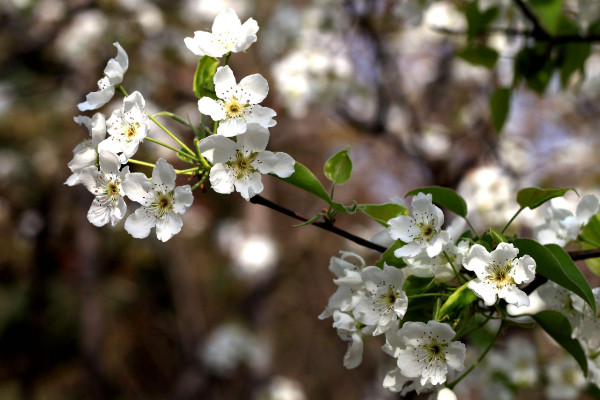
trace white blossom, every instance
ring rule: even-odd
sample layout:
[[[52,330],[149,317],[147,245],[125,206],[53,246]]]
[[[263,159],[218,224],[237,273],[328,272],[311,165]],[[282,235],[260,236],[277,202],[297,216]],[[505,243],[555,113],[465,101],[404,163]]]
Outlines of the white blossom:
[[[325,319],[331,317],[336,310],[351,313],[365,293],[365,290],[361,275],[361,271],[365,268],[366,264],[363,258],[354,253],[340,251],[340,257],[331,257],[329,266],[329,270],[337,277],[334,282],[338,287],[335,293],[330,297],[329,302],[324,311],[319,315],[319,319]]]
[[[573,358],[568,355],[558,360],[553,360],[547,364],[546,372],[548,376],[548,384],[545,389],[546,398],[550,400],[568,400],[578,398],[586,384],[586,380],[580,368]]]
[[[198,143],[198,148],[202,155],[215,164],[210,171],[210,180],[212,188],[218,193],[227,194],[237,191],[247,200],[262,191],[264,187],[261,181],[261,174],[272,173],[283,178],[291,176],[294,171],[295,161],[286,153],[265,151],[269,137],[269,130],[257,124],[249,124],[246,132],[237,137],[237,143],[225,137],[218,135],[213,135],[203,139]]]
[[[115,92],[115,86],[119,84],[123,81],[123,77],[128,68],[128,56],[119,43],[116,42],[112,44],[117,48],[118,52],[116,57],[109,60],[104,71],[105,76],[98,81],[99,90],[86,95],[86,101],[78,104],[79,111],[94,110],[100,108],[111,100]]]
[[[136,91],[124,99],[122,109],[115,110],[107,121],[107,131],[110,136],[99,144],[99,151],[110,151],[117,154],[121,154],[121,162],[123,164],[137,152],[140,142],[147,136],[148,128],[148,117],[145,112],[145,101],[141,93]]]
[[[448,324],[432,321],[426,323],[407,321],[400,330],[391,330],[386,333],[386,343],[382,349],[388,354],[397,358],[397,369],[389,372],[383,385],[394,391],[399,391],[405,383],[413,380],[416,392],[442,384],[447,380],[448,375],[461,371],[464,367],[466,348],[464,344],[458,341],[451,341],[456,334]]]
[[[551,199],[550,206],[547,210],[547,216],[544,223],[534,228],[533,235],[536,240],[543,244],[548,244],[552,243],[563,247],[572,240],[576,240],[579,234],[581,227],[587,224],[593,215],[597,213],[600,207],[598,198],[594,195],[587,195],[582,197],[577,206],[575,216],[569,209],[565,208],[564,200],[559,198]]]
[[[347,350],[344,356],[343,363],[344,367],[348,369],[353,369],[360,365],[362,361],[363,347],[363,341],[361,333],[357,326],[357,322],[352,315],[336,310],[333,314],[333,327],[337,329],[338,336],[343,340],[349,342]]]
[[[408,298],[406,294],[402,289],[404,281],[403,270],[384,264],[384,269],[382,270],[374,266],[370,266],[363,269],[361,275],[366,291],[365,296],[361,298],[354,310],[354,314],[357,320],[366,325],[375,326],[373,336],[381,334],[391,328],[401,320],[406,312],[408,304]]]
[[[578,330],[577,331],[577,336],[589,353],[598,353],[600,350],[600,319],[597,314],[595,314],[590,306],[579,296],[573,295],[572,298],[572,307],[579,312],[581,316],[581,322]],[[600,312],[600,288],[594,288],[592,291],[594,297],[597,310]]]
[[[157,162],[153,170],[151,182],[143,173],[130,173],[123,183],[123,190],[130,199],[143,205],[128,217],[125,223],[125,230],[136,238],[144,238],[148,236],[152,228],[156,227],[157,238],[164,242],[180,231],[183,224],[180,214],[184,214],[186,210],[193,202],[193,196],[189,185],[175,187],[176,174],[173,167],[161,158]]]
[[[123,197],[124,193],[122,187],[122,183],[129,172],[129,168],[126,166],[119,172],[120,163],[118,158],[115,154],[103,151],[99,156],[99,170],[94,166],[90,166],[83,169],[80,174],[81,183],[95,196],[87,215],[89,221],[96,226],[105,226],[109,221],[113,227],[124,217],[127,208]]]
[[[432,202],[432,194],[418,193],[412,200],[412,217],[402,215],[394,218],[388,221],[390,235],[395,239],[399,239],[406,243],[406,244],[393,252],[396,257],[415,257],[424,249],[429,257],[434,257],[441,253],[444,244],[448,243],[450,239],[450,234],[446,231],[441,230],[444,220],[443,212],[436,206]]]
[[[212,33],[204,31],[196,31],[193,38],[187,37],[183,40],[190,51],[201,57],[206,55],[213,57],[220,57],[230,52],[241,52],[247,50],[252,43],[256,42],[257,38],[256,34],[259,29],[257,22],[251,18],[242,24],[234,9],[228,8],[220,12],[216,17],[212,26]]]
[[[67,164],[73,174],[64,182],[69,186],[73,186],[81,183],[79,176],[81,171],[87,167],[97,165],[98,159],[98,145],[106,136],[106,125],[105,116],[101,113],[97,113],[91,118],[84,116],[80,116],[74,117],[74,121],[79,124],[84,126],[88,129],[91,139],[86,140],[76,146],[73,151],[75,157]]]
[[[413,258],[403,258],[407,264],[409,269],[415,276],[422,277],[434,277],[436,281],[447,282],[455,277],[452,264],[458,273],[462,265],[462,260],[469,250],[469,243],[465,241],[461,241],[457,246],[452,241],[443,246],[443,252],[434,257],[430,257],[425,253],[421,253],[417,256]],[[451,266],[448,257],[452,263]]]
[[[514,304],[518,307],[529,304],[529,299],[526,293],[517,288],[517,284],[532,282],[535,276],[536,264],[532,257],[528,255],[516,259],[519,250],[509,243],[501,243],[490,253],[482,246],[478,244],[473,245],[463,261],[463,266],[468,270],[475,272],[478,277],[468,283],[468,288],[483,300],[486,306],[494,305],[498,297],[503,299],[510,304]]]
[[[235,136],[245,132],[248,124],[255,123],[267,128],[276,125],[276,121],[272,119],[276,115],[275,110],[257,105],[267,97],[269,89],[267,80],[259,74],[250,75],[242,79],[238,84],[232,71],[228,65],[217,68],[214,78],[215,90],[218,101],[206,96],[197,101],[199,110],[202,114],[209,115],[215,121],[220,121],[217,130],[217,134],[229,137]]]
[[[543,309],[550,309],[562,313],[569,321],[572,328],[572,338],[580,337],[583,315],[580,309],[575,308],[575,303],[579,300],[583,301],[577,295],[565,288],[551,281],[548,281],[536,289],[533,294],[537,294],[542,302]]]

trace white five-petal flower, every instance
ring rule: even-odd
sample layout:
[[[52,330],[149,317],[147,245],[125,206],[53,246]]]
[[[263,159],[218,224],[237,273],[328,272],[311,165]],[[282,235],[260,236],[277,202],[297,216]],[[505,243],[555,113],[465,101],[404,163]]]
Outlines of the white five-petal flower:
[[[126,210],[126,204],[123,197],[124,193],[122,187],[122,183],[129,172],[129,168],[126,166],[119,172],[120,163],[117,155],[104,151],[99,153],[99,161],[100,171],[94,166],[90,166],[83,169],[80,174],[81,183],[95,196],[87,215],[89,221],[94,225],[99,226],[103,226],[110,221],[113,227],[124,217]]]
[[[216,16],[212,28],[212,33],[201,31],[196,31],[193,38],[185,37],[184,41],[189,50],[201,57],[206,55],[213,57],[220,57],[230,52],[241,52],[247,50],[257,39],[256,33],[259,29],[257,22],[250,17],[243,25],[236,13],[233,9],[225,9]]]
[[[198,148],[202,155],[215,164],[210,171],[210,180],[212,188],[218,193],[229,194],[236,190],[247,200],[262,191],[264,187],[261,181],[261,174],[273,173],[282,178],[288,177],[293,174],[295,162],[287,153],[275,153],[265,150],[269,137],[269,130],[257,124],[249,124],[247,132],[237,137],[237,143],[225,137],[217,135],[210,136],[199,141]]]
[[[376,327],[373,333],[374,336],[385,332],[396,324],[403,318],[408,306],[408,298],[406,294],[402,289],[404,281],[404,275],[401,269],[384,264],[384,270],[374,266],[367,267],[360,273],[367,293],[363,296],[354,309],[354,314],[357,320],[366,325],[371,325]]]
[[[579,234],[581,227],[587,224],[593,215],[599,211],[600,205],[598,198],[594,195],[589,194],[582,197],[577,206],[575,216],[572,211],[566,208],[564,199],[558,198],[550,200],[550,206],[547,210],[547,216],[544,223],[534,228],[533,235],[536,240],[543,244],[548,244],[552,243],[563,247],[572,240],[576,240]]]
[[[329,266],[329,270],[337,277],[333,282],[339,287],[336,291],[330,298],[326,309],[319,315],[318,319],[323,319],[331,317],[336,310],[350,313],[364,295],[365,291],[361,275],[361,271],[366,265],[364,259],[355,253],[340,251],[340,257],[331,257]]]
[[[397,392],[407,380],[414,380],[421,388],[430,386],[442,385],[446,380],[449,373],[457,372],[463,369],[466,352],[466,348],[464,344],[458,341],[451,341],[456,334],[448,324],[432,321],[426,323],[407,321],[400,330],[391,330],[386,333],[386,345],[383,346],[383,350],[397,359],[398,369],[389,374],[388,381],[388,387],[393,387]]]
[[[276,125],[276,121],[272,119],[276,115],[275,110],[257,105],[267,97],[269,89],[266,79],[259,74],[250,75],[244,78],[237,84],[232,70],[228,66],[218,67],[214,77],[215,91],[219,100],[215,100],[209,97],[203,97],[198,102],[199,111],[203,114],[209,115],[215,121],[220,121],[217,133],[227,137],[231,137],[246,132],[247,124],[256,123],[266,128]]]
[[[490,306],[496,303],[498,297],[503,299],[508,303],[518,307],[530,305],[529,296],[517,287],[517,284],[532,282],[535,277],[536,264],[532,256],[526,255],[517,259],[519,250],[509,243],[501,243],[490,253],[482,246],[478,244],[473,245],[463,261],[463,266],[468,270],[475,272],[477,278],[469,282],[468,287],[478,296],[483,299],[486,306]]]
[[[415,257],[424,249],[429,257],[434,257],[441,253],[443,246],[450,241],[450,234],[446,231],[441,230],[444,220],[443,212],[436,206],[432,202],[432,194],[418,193],[412,200],[412,217],[403,215],[394,218],[388,221],[389,226],[388,230],[393,239],[399,239],[406,243],[406,244],[393,252],[396,257]]]
[[[107,121],[107,131],[110,136],[99,144],[99,151],[109,151],[116,154],[121,152],[121,163],[126,163],[128,158],[130,158],[137,152],[140,142],[147,136],[148,128],[148,117],[144,111],[145,101],[141,93],[136,91],[124,99],[122,109],[115,110]]]
[[[88,129],[91,139],[86,140],[76,146],[73,151],[74,157],[68,164],[72,174],[65,183],[69,186],[73,186],[81,183],[79,176],[81,171],[87,167],[97,165],[98,159],[98,146],[101,141],[105,139],[106,135],[106,125],[105,116],[101,113],[97,113],[91,118],[84,116],[74,117],[74,121],[79,124],[84,126]]]
[[[347,350],[344,356],[343,363],[344,367],[348,369],[355,368],[362,363],[363,345],[363,341],[362,336],[357,326],[357,322],[352,315],[336,310],[333,314],[334,324],[333,322],[333,327],[337,329],[338,336],[343,340],[349,342]]]
[[[175,187],[176,174],[174,168],[161,157],[154,167],[151,181],[142,173],[130,173],[123,183],[123,190],[130,199],[143,205],[128,217],[125,223],[125,230],[136,238],[144,238],[148,236],[152,228],[156,227],[157,238],[164,242],[180,231],[183,224],[180,214],[184,214],[186,210],[193,202],[193,195],[189,185]]]
[[[109,60],[104,71],[105,76],[98,81],[99,90],[86,95],[86,101],[78,104],[79,111],[94,110],[100,108],[111,100],[115,92],[115,86],[119,84],[123,81],[123,77],[127,70],[129,61],[126,53],[119,43],[116,42],[112,44],[117,48],[118,52],[116,57]]]

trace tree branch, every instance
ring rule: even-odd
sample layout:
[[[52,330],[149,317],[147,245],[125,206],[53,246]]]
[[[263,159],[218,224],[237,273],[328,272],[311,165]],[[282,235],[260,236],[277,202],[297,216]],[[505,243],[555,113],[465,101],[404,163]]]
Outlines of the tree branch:
[[[534,30],[523,30],[507,27],[490,27],[482,34],[485,35],[496,33],[503,34],[507,36],[515,36],[530,37],[540,41],[552,42],[553,44],[576,43],[591,43],[600,42],[600,35],[561,35],[555,36],[547,35],[547,36],[536,34]],[[436,32],[448,35],[461,35],[459,36],[467,35],[467,31],[447,28],[442,26],[431,26],[430,28]]]
[[[360,245],[376,251],[382,253],[386,251],[385,247],[369,241],[337,227],[330,221],[323,222],[314,222],[311,224],[317,227],[328,231],[345,238]],[[298,220],[305,222],[309,220],[309,219],[293,211],[272,202],[259,195],[256,195],[250,199],[250,203],[262,205],[269,208]]]
[[[573,259],[573,261],[583,260],[592,258],[596,258],[600,257],[600,249],[590,249],[592,250],[570,251],[568,252],[569,256]]]
[[[523,0],[513,0],[516,5],[527,19],[532,23],[533,29],[532,36],[541,39],[547,39],[549,40],[553,38],[546,30],[542,25],[537,18],[524,2]]]

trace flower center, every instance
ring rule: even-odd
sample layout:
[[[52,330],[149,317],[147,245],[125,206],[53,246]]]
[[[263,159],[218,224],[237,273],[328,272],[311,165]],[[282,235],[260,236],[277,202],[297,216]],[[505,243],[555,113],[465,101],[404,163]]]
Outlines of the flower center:
[[[509,274],[511,267],[510,263],[504,266],[499,266],[492,263],[492,272],[488,278],[491,282],[495,284],[498,290],[502,289],[505,285],[515,284],[514,280]]]
[[[160,218],[171,211],[174,205],[173,194],[174,196],[174,191],[166,193],[158,193],[158,194],[155,200],[151,205],[151,207],[154,211],[154,215],[156,218]]]
[[[438,360],[446,363],[446,359],[444,351],[448,345],[444,343],[439,343],[434,339],[428,344],[423,346],[427,353],[427,359],[429,363],[435,360]]]
[[[120,181],[116,180],[111,180],[109,179],[105,185],[100,186],[101,191],[101,195],[100,202],[103,204],[108,204],[106,203],[114,204],[121,195],[120,185]]]
[[[381,304],[385,309],[387,311],[391,310],[394,306],[396,301],[400,296],[400,293],[397,291],[391,286],[389,286],[387,292],[383,294],[382,293],[377,301],[377,303]]]
[[[421,232],[420,237],[421,239],[426,241],[429,242],[437,232],[433,225],[433,221],[429,221],[425,219],[424,219],[419,223],[417,225]]]
[[[258,153],[252,153],[247,156],[238,150],[237,149],[235,160],[227,162],[226,165],[233,169],[236,175],[236,179],[241,179],[245,176],[254,172],[258,170],[254,168],[252,164],[256,157]]]
[[[244,117],[244,110],[245,106],[241,103],[239,101],[235,96],[231,96],[233,97],[227,102],[224,105],[225,110],[227,119],[231,118]]]
[[[125,140],[130,141],[134,139],[137,135],[139,126],[140,128],[140,124],[136,122],[137,123],[126,123],[122,124],[122,129],[121,127],[120,133],[124,136]]]

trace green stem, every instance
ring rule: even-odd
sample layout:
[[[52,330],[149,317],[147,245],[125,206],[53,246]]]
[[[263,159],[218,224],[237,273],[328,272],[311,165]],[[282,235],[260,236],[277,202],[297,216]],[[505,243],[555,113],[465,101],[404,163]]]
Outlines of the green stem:
[[[438,297],[435,302],[433,315],[434,319],[436,322],[439,321],[439,316],[438,316],[440,308],[441,308],[441,299],[442,298]]]
[[[509,226],[520,213],[522,211],[526,208],[525,207],[521,207],[512,217],[507,223],[502,230],[501,233],[504,234],[504,233]]]
[[[459,275],[459,274],[453,263],[451,259],[446,252],[447,251],[443,251],[443,253],[451,267],[456,277],[461,285],[465,282],[461,275]]]
[[[202,168],[198,167],[193,167],[195,168],[191,168],[183,170],[175,170],[176,174],[187,174],[187,173],[199,171]]]
[[[140,165],[154,168],[155,166],[155,164],[150,163],[133,159],[128,159],[128,162],[135,164],[136,164]]]
[[[126,97],[128,97],[128,93],[125,90],[122,85],[118,84],[116,87],[116,89],[120,92]]]
[[[205,174],[199,181],[199,182],[194,185],[191,189],[193,191],[202,185],[207,178],[209,174]]]
[[[147,113],[147,114],[152,121],[157,125],[173,139],[185,150],[191,155],[195,157],[195,153],[180,140],[163,125],[152,116],[151,114]]]
[[[177,149],[173,147],[155,139],[146,136],[145,140],[152,142],[167,148],[175,152],[184,157],[191,159],[195,161],[199,161],[197,157],[195,155],[191,155],[187,153]]]
[[[229,52],[225,55],[224,64],[224,65],[228,65],[229,59],[231,55],[231,52]]]
[[[422,293],[424,294],[419,294],[415,295],[407,296],[409,300],[417,298],[430,297],[438,297],[436,296],[443,297],[447,297],[451,296],[449,294],[441,293]]]
[[[486,317],[484,321],[480,323],[476,326],[464,332],[457,332],[456,337],[455,335],[455,340],[457,340],[468,335],[476,330],[480,329],[482,327],[492,318],[494,312],[490,312]]]
[[[466,216],[464,217],[463,217],[466,222],[472,231],[475,236],[475,239],[478,240],[479,238],[479,236],[475,228]]]
[[[212,135],[213,134],[217,134],[217,130],[219,123],[219,121],[214,121],[214,126]]]
[[[491,349],[495,343],[504,327],[504,322],[503,320],[496,333],[490,342],[487,347],[477,360],[462,374],[454,381],[452,383],[445,385],[451,390],[463,379],[481,362]]]

